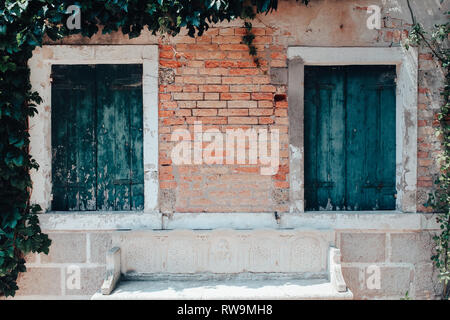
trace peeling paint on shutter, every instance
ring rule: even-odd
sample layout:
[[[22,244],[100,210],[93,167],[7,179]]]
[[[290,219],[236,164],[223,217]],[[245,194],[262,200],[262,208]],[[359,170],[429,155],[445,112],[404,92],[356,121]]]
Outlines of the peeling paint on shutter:
[[[142,65],[54,65],[52,69],[52,140],[53,210],[143,210],[143,164],[142,83]]]
[[[348,66],[344,67],[305,67],[305,197],[307,210],[395,210],[395,164],[396,152],[395,89],[395,66]]]

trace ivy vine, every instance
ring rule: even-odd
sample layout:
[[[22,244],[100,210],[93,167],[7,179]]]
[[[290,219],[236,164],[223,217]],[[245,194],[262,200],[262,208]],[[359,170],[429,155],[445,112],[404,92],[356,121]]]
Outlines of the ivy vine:
[[[72,34],[79,34],[90,37],[97,33],[101,25],[103,34],[120,31],[131,38],[138,37],[145,27],[153,34],[160,33],[174,36],[186,27],[190,36],[200,36],[213,24],[238,18],[251,19],[258,13],[267,13],[277,9],[278,0],[2,0],[0,4],[0,215],[0,295],[13,296],[18,288],[16,283],[19,273],[26,271],[24,256],[31,252],[48,254],[51,241],[40,229],[37,214],[42,208],[30,204],[31,185],[30,170],[38,170],[38,165],[29,153],[28,119],[37,113],[36,106],[42,101],[38,94],[32,91],[30,80],[30,71],[27,63],[36,47],[41,46],[45,35],[52,40],[57,40]],[[70,5],[78,5],[81,11],[81,28],[71,30],[65,24],[70,15],[66,11]],[[307,5],[309,0],[300,0]]]
[[[450,103],[449,99],[450,95],[450,51],[448,45],[448,41],[450,34],[450,23],[439,24],[434,26],[431,34],[427,32],[421,24],[417,23],[410,6],[413,23],[410,35],[405,44],[407,50],[410,45],[423,46],[429,50],[441,66],[445,79],[444,86],[441,93],[442,97],[442,104],[437,116],[439,124],[436,129],[436,137],[441,141],[441,151],[437,159],[440,166],[440,173],[435,182],[436,187],[434,192],[429,195],[429,199],[425,206],[431,207],[436,214],[436,220],[440,226],[441,232],[433,237],[435,245],[436,252],[431,258],[439,273],[438,277],[443,284],[443,289],[441,295],[442,299],[450,299],[450,111]],[[449,15],[450,11],[444,14]]]

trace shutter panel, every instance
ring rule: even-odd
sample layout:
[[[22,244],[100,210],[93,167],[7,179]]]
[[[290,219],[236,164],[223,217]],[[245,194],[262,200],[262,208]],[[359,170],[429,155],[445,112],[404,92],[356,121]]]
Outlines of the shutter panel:
[[[342,210],[344,203],[345,184],[341,183],[345,180],[345,156],[344,152],[345,130],[344,89],[344,76],[343,69],[339,67],[312,67],[306,69],[305,94],[305,104],[308,106],[305,110],[305,172],[309,172],[305,176],[306,180],[305,189],[307,201],[306,206],[308,210],[315,208],[319,210]]]
[[[142,210],[144,202],[143,163],[142,65],[57,65],[52,67],[52,142],[53,210]]]
[[[79,210],[84,211],[96,209],[96,187],[95,152],[96,148],[95,125],[95,92],[94,71],[93,67],[85,65],[53,65],[52,70],[52,156],[53,210]]]
[[[347,67],[305,67],[305,197],[307,210],[395,210],[395,176],[396,170],[395,161],[396,155],[395,70],[395,66],[351,66]]]
[[[395,179],[396,173],[395,166],[396,150],[395,77],[395,66],[354,66],[347,68],[348,97],[347,102],[347,135],[348,139],[347,146],[347,167],[352,169],[347,171],[348,206],[350,210],[390,210],[395,209]]]
[[[97,65],[98,91],[98,146],[97,158],[98,172],[98,206],[100,210],[143,210],[143,152],[142,93],[142,65]]]

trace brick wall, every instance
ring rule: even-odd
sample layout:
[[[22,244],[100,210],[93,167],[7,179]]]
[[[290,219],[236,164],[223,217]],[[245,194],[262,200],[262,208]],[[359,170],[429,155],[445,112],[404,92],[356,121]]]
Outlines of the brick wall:
[[[187,36],[180,36],[160,44],[160,168],[161,208],[163,212],[270,212],[274,211],[287,212],[289,205],[289,139],[288,132],[287,85],[286,81],[287,67],[286,53],[291,33],[282,28],[257,27],[253,30],[261,66],[257,67],[248,53],[248,47],[241,43],[245,29],[237,27],[210,28],[202,37],[194,39]],[[201,121],[204,129],[216,128],[225,133],[226,129],[275,128],[280,129],[280,167],[277,175],[271,177],[259,175],[259,165],[214,165],[176,166],[171,163],[170,153],[175,143],[170,141],[170,135],[175,129],[184,128],[193,132],[194,121]],[[418,153],[418,212],[430,211],[423,206],[433,188],[434,178],[439,171],[435,160],[440,147],[434,135],[435,116],[440,104],[439,87],[440,75],[433,72],[437,67],[428,52],[420,52],[419,58]],[[382,26],[373,42],[384,46],[397,45],[408,36],[410,24],[385,14]]]
[[[274,68],[286,68],[286,46],[274,44],[274,30],[270,28],[254,28],[253,32],[256,36],[254,42],[258,50],[260,68],[256,65],[248,52],[248,45],[241,44],[245,29],[237,27],[211,28],[203,36],[195,39],[185,36],[176,37],[168,44],[160,43],[160,91],[159,95],[160,137],[160,184],[161,194],[160,201],[162,212],[253,212],[288,211],[288,142],[288,122],[286,88],[286,83],[272,82],[269,69]],[[204,131],[214,128],[225,134],[227,129],[278,129],[280,133],[280,163],[278,173],[273,176],[260,175],[261,162],[255,165],[244,164],[225,165],[173,165],[170,154],[175,142],[171,142],[171,133],[178,129],[186,129],[193,132],[194,121],[201,121]]]

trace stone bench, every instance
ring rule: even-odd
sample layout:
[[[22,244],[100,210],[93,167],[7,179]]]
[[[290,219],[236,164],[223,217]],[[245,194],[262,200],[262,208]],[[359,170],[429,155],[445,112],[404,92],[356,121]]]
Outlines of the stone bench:
[[[113,234],[113,248],[107,252],[107,269],[105,279],[100,291],[94,295],[92,299],[352,299],[352,294],[346,285],[342,275],[340,263],[340,251],[333,247],[335,232],[327,230],[274,230],[180,230],[118,231]]]

